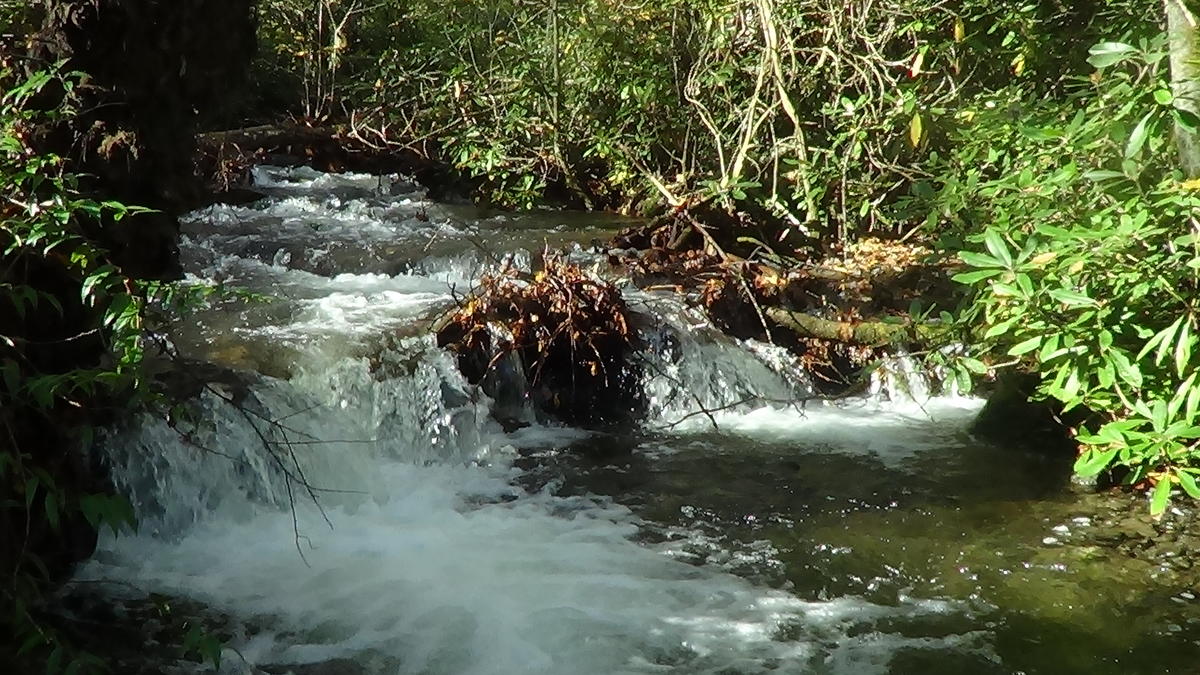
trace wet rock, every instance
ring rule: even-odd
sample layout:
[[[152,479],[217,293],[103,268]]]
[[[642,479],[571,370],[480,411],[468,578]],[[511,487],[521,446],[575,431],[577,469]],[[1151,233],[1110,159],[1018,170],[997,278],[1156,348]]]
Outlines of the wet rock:
[[[1036,376],[1018,373],[1009,373],[1000,377],[994,385],[985,405],[972,425],[971,432],[1000,443],[1043,449],[1053,454],[1069,457],[1074,455],[1076,448],[1060,413],[1051,402],[1029,400],[1038,384]]]
[[[1150,541],[1157,537],[1158,533],[1154,527],[1148,520],[1149,516],[1138,516],[1134,515],[1125,518],[1115,524],[1115,528],[1122,533],[1131,538],[1138,538],[1144,541]]]
[[[195,628],[224,642],[235,634],[253,630],[202,604],[182,598],[158,594],[138,595],[131,589],[100,593],[100,587],[68,586],[50,610],[49,622],[77,648],[100,657],[111,672],[126,675],[154,675],[194,673],[204,670],[199,653],[186,653],[183,646],[187,635]]]
[[[1092,545],[1075,547],[1071,552],[1079,559],[1083,561],[1096,561],[1105,559],[1109,555],[1108,550],[1100,546]]]

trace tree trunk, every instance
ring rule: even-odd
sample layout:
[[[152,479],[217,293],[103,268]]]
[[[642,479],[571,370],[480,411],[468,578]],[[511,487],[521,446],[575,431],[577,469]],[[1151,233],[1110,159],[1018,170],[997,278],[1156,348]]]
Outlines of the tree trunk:
[[[1197,13],[1194,9],[1193,0],[1164,0],[1170,49],[1171,83],[1176,108],[1200,117],[1200,49],[1198,44]],[[1200,136],[1194,131],[1176,123],[1175,134],[1180,166],[1188,178],[1200,178]]]
[[[70,105],[81,112],[41,129],[34,143],[37,150],[65,156],[69,169],[85,176],[80,186],[84,193],[156,210],[134,215],[118,223],[110,218],[84,225],[86,234],[111,252],[114,261],[130,276],[168,278],[179,275],[176,214],[196,206],[203,190],[195,174],[197,114],[220,109],[235,84],[243,80],[256,44],[254,0],[42,0],[43,25],[26,60],[34,70],[63,60],[65,70],[86,72],[86,85],[45,95],[34,104],[47,111]]]

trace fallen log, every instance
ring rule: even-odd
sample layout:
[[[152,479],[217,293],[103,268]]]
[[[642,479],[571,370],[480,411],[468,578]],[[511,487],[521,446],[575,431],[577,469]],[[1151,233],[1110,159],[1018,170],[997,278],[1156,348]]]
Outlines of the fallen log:
[[[876,347],[908,342],[931,342],[946,331],[947,327],[938,324],[918,323],[891,323],[876,321],[849,322],[823,319],[804,312],[774,307],[767,307],[762,310],[769,320],[805,338],[813,338]]]
[[[317,141],[332,142],[337,134],[333,129],[317,128],[294,124],[286,125],[268,124],[237,129],[204,133],[198,135],[198,140],[202,147],[218,147],[224,145],[232,145],[252,150],[252,149],[291,145],[301,145]]]
[[[294,123],[278,123],[198,134],[198,145],[201,151],[197,163],[197,170],[215,191],[224,195],[237,186],[248,184],[248,170],[255,164],[265,163],[289,166],[307,165],[321,171],[332,172],[352,171],[374,174],[402,174],[410,176],[429,190],[430,197],[436,199],[451,195],[467,195],[474,191],[472,179],[439,160],[431,158],[422,148],[395,145],[376,147],[368,144],[339,126],[312,127]]]

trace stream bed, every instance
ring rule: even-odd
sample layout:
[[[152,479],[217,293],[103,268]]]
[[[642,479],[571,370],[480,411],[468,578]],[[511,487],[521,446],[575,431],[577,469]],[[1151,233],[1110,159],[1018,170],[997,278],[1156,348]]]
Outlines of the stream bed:
[[[123,598],[152,593],[187,599],[230,618],[221,670],[230,673],[608,674],[613,673],[803,673],[807,674],[1200,673],[1200,619],[1189,512],[1151,523],[1139,501],[1072,488],[1065,462],[1034,450],[992,446],[966,431],[982,402],[968,397],[930,396],[911,362],[898,358],[862,397],[835,403],[814,400],[799,364],[779,347],[725,338],[675,296],[627,289],[644,346],[647,413],[637,426],[599,431],[559,426],[538,418],[514,384],[492,398],[464,380],[450,354],[436,347],[429,323],[468,293],[481,275],[509,260],[525,266],[544,247],[567,249],[575,262],[600,265],[590,247],[627,223],[612,216],[561,213],[487,214],[472,207],[431,202],[419,186],[400,178],[258,167],[255,182],[269,197],[245,206],[218,205],[188,216],[181,250],[190,281],[239,288],[261,297],[217,299],[173,328],[170,339],[183,355],[240,370],[239,380],[213,383],[197,399],[191,433],[153,418],[132,422],[105,439],[102,458],[139,515],[139,533],[105,537],[76,578]],[[170,672],[206,671],[179,660]]]

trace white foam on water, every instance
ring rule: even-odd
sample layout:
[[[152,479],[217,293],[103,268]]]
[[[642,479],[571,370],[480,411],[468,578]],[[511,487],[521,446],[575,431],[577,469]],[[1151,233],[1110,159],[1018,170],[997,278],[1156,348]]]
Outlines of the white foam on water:
[[[699,311],[674,294],[628,291],[626,296],[631,308],[641,316],[640,336],[645,345],[638,357],[643,369],[643,385],[648,401],[647,422],[650,427],[660,426],[673,427],[697,417],[707,422],[710,417],[704,411],[748,410],[770,401],[785,402],[802,398],[810,392],[809,379],[796,360],[779,347],[756,341],[732,339],[713,327]]]
[[[491,466],[376,461],[370,465],[371,498],[327,508],[332,530],[312,506],[301,503],[295,522],[286,508],[256,508],[246,517],[203,518],[177,537],[144,535],[105,539],[79,577],[123,582],[144,590],[184,595],[259,625],[257,634],[241,636],[230,645],[252,664],[306,664],[347,657],[378,673],[525,673],[762,672],[781,667],[787,672],[885,673],[889,654],[922,641],[945,648],[957,639],[915,638],[871,627],[877,621],[952,610],[915,601],[889,608],[848,597],[825,603],[801,601],[785,593],[756,587],[734,576],[682,563],[629,540],[637,531],[637,519],[625,509],[601,499],[515,491],[503,461]],[[231,650],[226,661],[240,662]]]
[[[383,187],[399,186],[409,193],[424,194],[424,190],[406,177],[395,175],[378,176],[373,174],[349,172],[343,173],[324,173],[306,166],[286,167],[267,165],[258,165],[251,168],[251,179],[254,186],[266,188],[281,188],[296,191],[328,193],[339,188],[357,188],[367,190],[377,190]]]
[[[768,672],[886,673],[891,654],[921,645],[958,650],[966,637],[907,636],[884,622],[958,610],[949,604],[907,599],[897,606],[880,606],[853,597],[806,603],[783,591],[755,586],[714,566],[699,567],[680,561],[667,549],[636,544],[640,521],[629,510],[602,497],[530,493],[514,486],[511,462],[517,448],[552,447],[581,437],[582,431],[534,426],[507,435],[488,419],[490,401],[473,395],[447,354],[413,338],[392,355],[403,372],[382,379],[363,361],[344,360],[312,367],[289,382],[262,380],[242,400],[251,417],[208,396],[204,425],[189,443],[159,420],[110,441],[109,466],[142,517],[141,535],[103,538],[96,556],[79,570],[80,579],[116,581],[146,591],[187,596],[256,626],[231,641],[227,664],[298,665],[350,658],[372,673],[677,673]],[[321,513],[286,474],[302,472],[317,486],[349,492],[320,493]],[[263,435],[284,456],[282,465],[264,450]]]
[[[793,406],[765,405],[745,411],[717,411],[710,415],[692,415],[672,428],[677,433],[711,433],[714,420],[719,432],[769,442],[803,443],[808,450],[824,448],[829,451],[871,455],[886,463],[898,462],[922,452],[962,441],[968,427],[982,406],[982,400],[956,397],[933,397],[922,402],[861,399],[836,402],[816,401]]]
[[[636,529],[628,511],[602,503],[526,494],[514,502],[473,507],[467,498],[511,491],[507,482],[478,467],[418,466],[393,463],[374,467],[392,491],[387,498],[348,509],[330,509],[331,531],[309,507],[300,509],[301,558],[294,543],[292,518],[285,512],[261,513],[246,522],[209,521],[177,542],[141,536],[109,543],[82,574],[125,581],[147,588],[184,594],[240,616],[261,617],[275,637],[246,640],[238,649],[256,663],[308,663],[339,658],[369,659],[384,655],[396,673],[613,673],[631,667],[633,657],[694,663],[717,651],[750,651],[745,656],[761,659],[795,646],[771,644],[773,631],[801,605],[782,595],[756,589],[738,580],[679,564],[628,541]]]
[[[402,245],[406,252],[420,252],[422,248],[441,239],[452,239],[475,235],[477,228],[453,219],[434,204],[393,197],[326,199],[305,194],[240,205],[217,204],[194,212],[181,219],[191,237],[183,244],[197,243],[196,233],[203,236],[202,245],[214,251],[238,254],[255,246],[274,242],[279,247],[328,249],[332,247],[366,248],[371,246]]]

